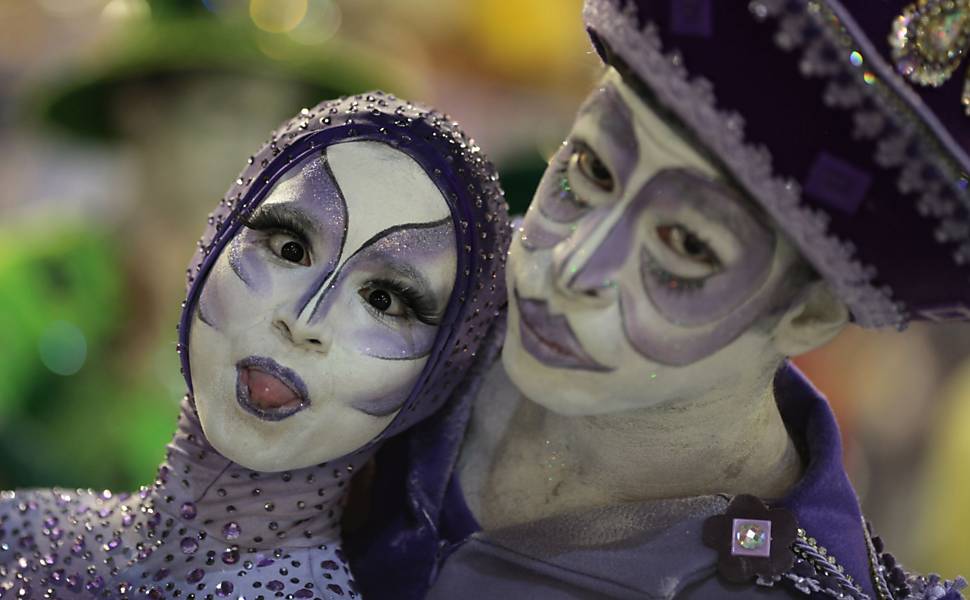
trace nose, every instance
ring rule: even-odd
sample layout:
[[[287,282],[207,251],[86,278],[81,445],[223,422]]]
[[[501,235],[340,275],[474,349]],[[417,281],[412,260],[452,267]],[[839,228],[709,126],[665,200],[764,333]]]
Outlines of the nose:
[[[299,319],[290,319],[283,317],[277,317],[273,322],[273,327],[282,338],[296,346],[312,352],[326,354],[330,347],[329,339],[323,335],[319,324],[309,325]]]
[[[629,250],[627,236],[618,236],[617,223],[622,215],[622,211],[614,211],[606,206],[584,216],[574,232],[553,250],[553,274],[556,286],[561,293],[574,300],[590,306],[603,306],[615,300],[618,272],[626,261]]]

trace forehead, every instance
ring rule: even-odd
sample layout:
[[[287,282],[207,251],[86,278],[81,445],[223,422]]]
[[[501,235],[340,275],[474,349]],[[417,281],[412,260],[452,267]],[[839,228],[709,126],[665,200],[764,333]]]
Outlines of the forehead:
[[[322,153],[298,164],[274,187],[264,204],[291,203],[299,205],[310,219],[315,220],[319,228],[345,227],[345,250],[354,251],[380,233],[403,225],[436,222],[451,217],[451,212],[443,194],[416,160],[404,152],[382,142],[368,140],[338,143],[327,147]],[[338,219],[330,208],[338,208],[344,216]]]
[[[723,179],[717,167],[686,139],[677,129],[666,122],[655,110],[624,82],[617,71],[610,69],[601,80],[599,86],[587,99],[580,111],[573,133],[581,136],[598,150],[597,145],[617,148],[637,155],[635,170],[637,176],[630,183],[641,184],[662,169],[689,167],[714,179]]]

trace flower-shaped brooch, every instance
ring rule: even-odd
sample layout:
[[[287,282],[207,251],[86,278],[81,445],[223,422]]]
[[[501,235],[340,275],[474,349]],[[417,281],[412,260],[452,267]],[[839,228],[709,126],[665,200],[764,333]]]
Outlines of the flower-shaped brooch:
[[[793,566],[795,557],[791,547],[797,535],[797,523],[793,513],[783,508],[771,509],[758,498],[751,495],[738,495],[730,503],[725,514],[709,517],[704,523],[702,537],[704,544],[718,551],[719,557],[716,569],[725,580],[735,583],[747,583],[756,577],[767,580],[775,579]]]
[[[970,0],[920,0],[905,7],[902,13],[894,20],[889,38],[892,54],[897,70],[911,81],[919,85],[938,87],[947,81],[959,67],[970,47]],[[961,98],[966,114],[970,115],[970,72],[964,78],[964,84]]]

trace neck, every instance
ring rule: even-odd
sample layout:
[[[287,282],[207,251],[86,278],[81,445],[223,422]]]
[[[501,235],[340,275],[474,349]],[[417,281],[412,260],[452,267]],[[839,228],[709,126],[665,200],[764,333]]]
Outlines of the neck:
[[[254,471],[231,461],[213,448],[204,435],[193,403],[188,396],[182,402],[177,431],[166,451],[166,460],[161,466],[151,492],[158,510],[205,531],[208,536],[245,548],[261,549],[288,546],[306,547],[338,543],[340,538],[340,519],[351,476],[371,455],[367,452],[310,467],[275,473]]]
[[[529,520],[562,512],[610,504],[725,493],[730,494],[749,493],[768,498],[780,497],[796,482],[801,473],[801,461],[777,409],[771,376],[763,380],[742,381],[695,397],[648,408],[599,416],[565,416],[554,413],[529,400],[521,403],[496,456],[483,510],[487,528]],[[515,487],[527,486],[525,494],[515,494]],[[498,495],[509,499],[509,503],[494,501]]]

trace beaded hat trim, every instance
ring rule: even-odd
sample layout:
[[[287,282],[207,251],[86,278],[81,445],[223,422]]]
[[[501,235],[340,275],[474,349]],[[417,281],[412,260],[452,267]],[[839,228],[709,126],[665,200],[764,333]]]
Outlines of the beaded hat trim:
[[[773,0],[752,0],[748,6],[756,19],[778,18],[778,28],[774,41],[784,50],[802,49],[800,68],[804,77],[829,79],[822,100],[828,107],[852,111],[855,126],[853,136],[876,143],[875,156],[881,167],[898,170],[897,188],[901,194],[917,194],[916,207],[921,216],[936,220],[935,238],[937,243],[954,243],[953,261],[959,265],[970,264],[970,193],[968,189],[970,160],[935,116],[924,106],[916,93],[875,50],[846,11],[836,2]],[[820,36],[807,36],[809,28],[821,32]],[[891,42],[897,35],[887,30]]]

